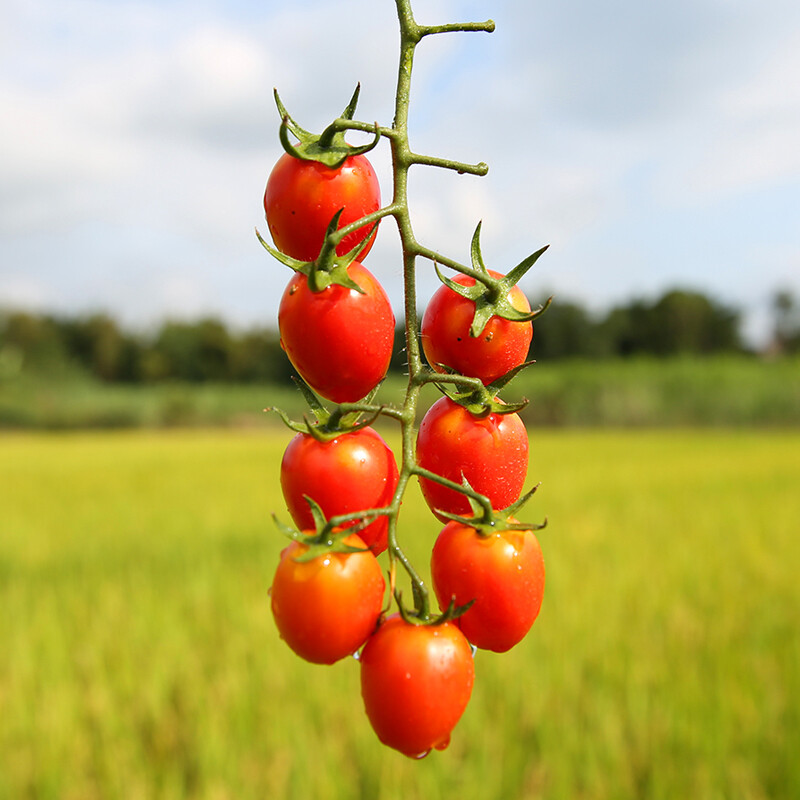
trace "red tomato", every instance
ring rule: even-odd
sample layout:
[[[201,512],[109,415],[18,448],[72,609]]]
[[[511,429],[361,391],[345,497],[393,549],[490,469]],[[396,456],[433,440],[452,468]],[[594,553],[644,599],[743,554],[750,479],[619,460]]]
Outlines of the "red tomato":
[[[427,359],[433,370],[444,371],[438,364],[444,364],[464,375],[477,377],[485,384],[489,384],[526,360],[533,333],[533,323],[512,321],[492,315],[479,337],[471,337],[470,330],[475,310],[475,302],[462,296],[443,284],[433,296],[424,313],[421,328],[421,341]],[[521,311],[530,312],[528,300],[517,285],[507,294],[513,306]],[[464,275],[454,277],[456,283],[467,286],[474,285],[475,279]],[[497,278],[502,277],[500,273],[490,271],[490,275]]]
[[[327,228],[336,212],[344,208],[338,227],[340,228],[380,209],[380,190],[377,177],[368,159],[362,155],[350,156],[339,168],[332,168],[315,161],[301,160],[285,152],[273,169],[267,183],[264,199],[267,223],[276,246],[279,250],[296,259],[309,262],[317,258],[320,252]],[[341,256],[363,241],[370,231],[371,226],[364,226],[345,237],[337,248],[337,254]],[[363,259],[371,247],[375,234],[359,257]]]
[[[449,744],[451,732],[465,710],[470,697],[474,680],[474,665],[470,646],[458,627],[451,622],[434,625],[414,625],[406,622],[397,614],[386,620],[368,641],[361,654],[361,688],[367,717],[381,742],[411,757],[423,757],[433,748],[443,749]]]
[[[456,622],[470,642],[477,647],[498,652],[505,652],[522,640],[539,614],[543,596],[545,577],[544,561],[538,540],[531,530],[499,530],[484,537],[473,528],[451,521],[441,531],[432,552],[431,565],[433,586],[441,608],[446,609],[454,597],[456,605],[463,605],[474,599],[473,604]]]
[[[295,272],[284,293],[280,304],[278,320],[282,346],[297,371],[318,394],[336,403],[355,402],[366,396],[385,377],[393,349],[395,319],[388,297],[377,279],[357,261],[348,266],[348,275],[364,290],[364,294],[337,284],[332,284],[320,292],[311,292],[304,274]]]
[[[304,495],[310,496],[320,507],[327,518],[360,510],[385,506],[390,503],[398,482],[398,470],[393,453],[379,434],[369,426],[355,431],[345,433],[330,441],[320,442],[308,434],[298,433],[290,442],[284,454],[281,466],[281,485],[288,509],[296,525],[301,529],[313,528],[313,517]],[[384,516],[377,519],[357,533],[376,555],[387,548],[388,519]]]
[[[528,463],[528,439],[525,427],[517,414],[491,414],[483,418],[475,417],[464,408],[446,397],[442,397],[432,405],[421,422],[417,438],[417,459],[419,466],[460,484],[464,477],[474,490],[488,497],[494,509],[507,508],[519,498],[526,479]],[[420,478],[420,485],[427,504],[435,513],[437,509],[461,515],[470,515],[470,504],[463,494],[426,478]]]
[[[351,553],[328,553],[302,563],[293,560],[309,550],[305,544],[294,541],[282,551],[270,591],[272,612],[280,635],[297,655],[313,663],[330,664],[357,651],[374,630],[382,610],[385,582],[378,561],[370,551]],[[344,539],[346,544],[361,548],[366,546],[357,534],[352,534]]]

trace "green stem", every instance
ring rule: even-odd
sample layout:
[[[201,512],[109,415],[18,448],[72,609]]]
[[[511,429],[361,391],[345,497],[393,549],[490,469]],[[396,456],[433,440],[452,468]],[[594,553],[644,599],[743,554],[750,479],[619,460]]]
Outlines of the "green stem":
[[[411,582],[418,618],[422,621],[429,619],[430,607],[428,592],[421,578],[405,554],[397,539],[397,512],[409,481],[413,475],[428,475],[416,464],[415,443],[417,405],[421,388],[428,381],[427,371],[422,362],[418,332],[416,284],[416,258],[421,255],[435,261],[438,255],[417,243],[411,222],[408,203],[408,175],[410,167],[415,164],[451,169],[461,173],[484,175],[489,168],[483,163],[472,165],[445,159],[419,155],[411,150],[408,134],[408,119],[411,79],[416,45],[427,35],[459,31],[494,31],[494,22],[427,26],[419,26],[414,19],[410,0],[395,0],[400,28],[400,50],[393,127],[387,131],[380,129],[390,142],[393,172],[393,196],[389,213],[395,218],[402,245],[404,280],[405,343],[408,360],[408,382],[404,403],[400,413],[402,445],[402,461],[397,489],[392,501],[388,529],[390,562],[400,562]],[[452,260],[441,257],[437,260],[448,267],[455,264]],[[479,502],[489,502],[476,493],[469,492]],[[471,270],[458,264],[457,270],[470,274]],[[466,488],[449,482],[453,487],[462,491]]]
[[[434,375],[422,362],[418,330],[416,283],[416,260],[419,256],[477,278],[480,273],[419,244],[414,235],[408,205],[408,174],[411,166],[420,165],[449,169],[462,174],[485,175],[489,169],[485,163],[472,164],[413,153],[409,143],[408,120],[411,77],[416,45],[425,37],[434,34],[465,31],[494,31],[494,24],[491,20],[481,23],[457,23],[434,26],[420,26],[415,21],[409,0],[395,0],[400,29],[400,51],[393,125],[387,128],[342,117],[333,122],[328,132],[351,130],[380,135],[388,140],[391,150],[393,177],[393,196],[390,204],[326,235],[326,246],[332,249],[351,232],[390,216],[395,218],[402,246],[404,285],[405,339],[408,362],[408,382],[402,407],[380,406],[370,402],[342,405],[340,412],[359,411],[386,415],[401,422],[402,456],[397,488],[390,503],[385,507],[336,516],[327,522],[332,528],[363,517],[386,516],[388,520],[388,553],[392,569],[398,561],[410,578],[416,611],[410,616],[421,623],[430,621],[430,599],[425,584],[401,547],[397,535],[397,523],[401,502],[411,477],[426,477],[468,495],[485,509],[492,510],[488,499],[470,489],[419,467],[416,462],[415,445],[417,408],[421,387],[432,382],[447,382],[470,387],[476,380],[462,376]]]

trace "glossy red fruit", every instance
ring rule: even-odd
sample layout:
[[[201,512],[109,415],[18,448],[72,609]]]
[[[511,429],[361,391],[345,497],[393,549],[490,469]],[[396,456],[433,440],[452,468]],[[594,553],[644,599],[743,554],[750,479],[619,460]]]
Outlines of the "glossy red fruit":
[[[382,609],[385,583],[380,565],[371,551],[344,553],[331,552],[306,561],[297,561],[309,548],[304,544],[294,541],[282,551],[270,591],[272,612],[280,635],[297,655],[313,663],[330,664],[357,651],[375,628]],[[355,534],[350,534],[343,542],[354,547],[365,548],[364,542]]]
[[[344,207],[339,223],[340,228],[380,209],[380,187],[372,165],[364,155],[349,156],[339,168],[331,168],[317,161],[299,159],[285,152],[273,168],[266,186],[264,201],[267,222],[276,247],[284,253],[298,260],[310,262],[318,257],[329,224],[336,213]],[[371,226],[363,226],[344,238],[337,248],[337,254],[341,256],[363,241],[369,233]],[[374,242],[375,233],[359,258],[363,260]]]
[[[432,405],[421,422],[417,439],[417,460],[421,467],[460,484],[464,477],[475,491],[488,497],[494,509],[507,508],[518,499],[523,489],[527,473],[529,445],[525,427],[517,413],[503,414],[492,413],[480,419],[447,397],[442,397]],[[469,502],[463,494],[427,478],[420,478],[420,484],[425,500],[434,513],[438,510],[469,516],[471,511]]]
[[[420,758],[434,748],[443,749],[449,744],[451,733],[467,706],[474,682],[474,665],[470,646],[458,627],[451,622],[434,625],[415,625],[407,623],[397,614],[387,619],[370,638],[360,655],[362,695],[367,716],[381,742],[411,757]]]
[[[441,609],[446,609],[453,599],[458,607],[474,600],[473,605],[456,621],[470,642],[477,647],[497,652],[505,652],[522,640],[538,616],[542,603],[545,579],[544,561],[538,540],[532,530],[498,530],[486,535],[453,520],[441,530],[432,552],[431,569],[433,586]]]
[[[281,486],[288,509],[296,525],[301,528],[312,528],[314,523],[310,508],[304,496],[310,496],[320,507],[326,518],[372,508],[384,507],[390,503],[398,482],[398,469],[393,453],[381,436],[370,426],[355,431],[344,433],[329,441],[319,441],[309,434],[299,433],[291,440],[284,454],[281,465]],[[388,519],[380,517],[357,533],[376,555],[387,548]]]
[[[352,262],[347,269],[348,275],[362,289],[364,293],[333,283],[320,292],[312,292],[303,273],[295,273],[284,292],[280,305],[278,319],[282,347],[300,376],[320,395],[336,403],[355,402],[365,397],[385,377],[391,358],[394,339],[395,318],[386,292],[371,272],[358,262]]]
[[[470,329],[475,311],[475,302],[460,295],[444,284],[434,294],[424,313],[421,326],[421,341],[426,358],[434,370],[444,371],[441,365],[445,365],[462,374],[479,378],[484,384],[488,384],[525,362],[533,334],[532,322],[511,321],[497,316],[491,317],[478,337],[471,337]],[[508,297],[513,306],[520,311],[530,312],[531,308],[525,295],[517,285],[509,291]],[[475,284],[474,278],[459,274],[452,280],[467,287]],[[500,273],[489,271],[491,277],[500,278]]]

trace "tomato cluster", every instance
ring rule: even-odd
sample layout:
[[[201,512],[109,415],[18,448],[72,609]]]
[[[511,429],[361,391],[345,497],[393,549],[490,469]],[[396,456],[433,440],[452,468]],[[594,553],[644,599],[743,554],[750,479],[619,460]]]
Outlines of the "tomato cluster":
[[[331,664],[353,654],[360,660],[361,691],[367,717],[382,743],[414,758],[445,747],[473,692],[475,648],[504,653],[523,639],[540,611],[544,585],[544,560],[533,527],[517,522],[529,460],[528,435],[514,405],[506,405],[496,394],[524,364],[532,336],[531,308],[516,282],[538,253],[505,276],[484,267],[476,234],[473,240],[473,270],[444,281],[425,311],[419,341],[430,365],[424,368],[417,351],[404,406],[395,416],[413,437],[414,427],[403,414],[424,383],[436,383],[445,394],[426,411],[413,440],[404,439],[402,466],[371,422],[387,409],[372,405],[371,395],[386,375],[392,353],[395,319],[385,290],[362,262],[371,248],[382,213],[378,181],[363,151],[340,157],[346,149],[340,137],[333,158],[308,156],[328,151],[292,122],[279,103],[284,125],[305,140],[303,148],[288,148],[270,173],[264,197],[265,214],[275,247],[261,243],[294,272],[282,296],[278,316],[281,345],[302,380],[300,384],[316,420],[289,424],[296,432],[284,452],[280,480],[286,506],[296,528],[286,530],[293,541],[282,551],[270,590],[272,611],[280,636],[297,655],[315,664]],[[411,476],[417,476],[427,505],[443,526],[432,548],[430,568],[440,615],[431,615],[426,590],[400,549],[395,535],[400,499]],[[398,562],[408,571],[414,590],[414,609],[406,609],[394,584]],[[388,550],[390,589],[399,613],[388,614],[386,583],[377,557]],[[331,413],[318,398],[338,404]]]

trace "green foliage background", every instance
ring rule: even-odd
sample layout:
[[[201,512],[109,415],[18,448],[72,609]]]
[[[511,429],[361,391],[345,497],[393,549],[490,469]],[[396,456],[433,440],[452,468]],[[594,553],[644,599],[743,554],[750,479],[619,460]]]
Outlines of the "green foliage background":
[[[529,516],[551,520],[541,535],[548,573],[543,612],[526,641],[506,655],[477,654],[475,694],[448,750],[416,763],[378,745],[361,710],[356,661],[318,668],[295,659],[273,631],[267,590],[282,542],[269,514],[282,509],[276,471],[289,434],[270,430],[31,434],[4,434],[0,446],[0,721],[0,799],[45,798],[313,798],[496,799],[504,798],[784,798],[800,796],[800,589],[798,585],[800,497],[800,432],[673,429],[666,431],[531,431],[531,481],[543,480]],[[401,514],[402,536],[416,562],[424,567],[438,527],[413,491]]]

